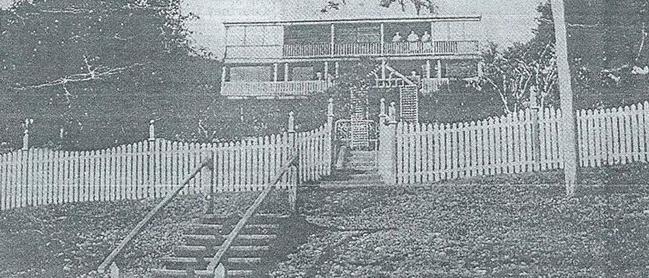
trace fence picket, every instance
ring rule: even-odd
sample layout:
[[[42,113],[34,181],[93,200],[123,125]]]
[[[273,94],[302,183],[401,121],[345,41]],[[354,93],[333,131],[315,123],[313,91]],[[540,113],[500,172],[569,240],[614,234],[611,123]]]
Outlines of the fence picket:
[[[596,109],[598,110],[594,110],[594,115],[595,149],[596,153],[595,154],[595,167],[601,167],[602,163],[603,155],[603,149],[602,151],[603,143],[603,136],[604,130],[602,122],[601,109]]]
[[[647,144],[646,146],[647,138],[647,134],[645,131],[645,127],[647,124],[647,120],[645,110],[647,106],[640,103],[637,108],[638,110],[638,144],[639,148],[638,150],[640,153],[638,158],[640,162],[647,162]]]
[[[645,101],[642,106],[643,110],[642,109],[643,123],[641,124],[641,128],[643,133],[644,139],[642,143],[645,149],[645,153],[644,153],[642,161],[645,162],[649,162],[649,102]]]
[[[495,175],[495,136],[494,129],[495,123],[493,118],[489,116],[489,118],[485,120],[485,138],[486,144],[484,150],[485,150],[484,159],[484,164],[486,168],[485,174],[491,175]]]

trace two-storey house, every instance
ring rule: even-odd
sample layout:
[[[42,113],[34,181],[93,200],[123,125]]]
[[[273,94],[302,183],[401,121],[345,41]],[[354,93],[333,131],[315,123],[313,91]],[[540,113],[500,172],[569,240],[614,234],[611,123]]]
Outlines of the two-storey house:
[[[221,94],[229,98],[292,98],[305,97],[326,90],[342,72],[343,65],[365,57],[376,60],[377,69],[368,73],[374,75],[377,88],[389,88],[410,85],[420,86],[424,93],[434,92],[449,82],[448,63],[461,61],[469,65],[471,74],[462,78],[471,78],[481,74],[479,43],[477,38],[481,16],[430,16],[428,17],[315,20],[270,21],[260,22],[226,22],[226,44],[222,77]]]

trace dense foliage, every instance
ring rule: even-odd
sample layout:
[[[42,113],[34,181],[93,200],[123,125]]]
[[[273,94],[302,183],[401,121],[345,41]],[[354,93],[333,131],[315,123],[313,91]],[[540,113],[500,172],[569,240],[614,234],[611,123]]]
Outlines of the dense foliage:
[[[577,108],[613,107],[647,100],[644,90],[648,84],[649,58],[647,51],[647,23],[649,19],[647,12],[649,5],[646,1],[636,0],[610,1],[592,1],[566,1],[566,15],[568,34],[569,60],[573,81],[573,89],[576,93],[575,101]],[[513,111],[534,103],[545,106],[557,105],[558,95],[556,64],[554,56],[554,28],[550,3],[548,1],[537,8],[539,13],[533,39],[528,42],[514,45],[503,50],[492,44],[484,50],[485,76],[481,83],[482,89],[500,97],[506,111]]]
[[[163,124],[173,124],[172,134],[188,138],[200,138],[198,120],[216,95],[220,76],[218,62],[209,59],[211,54],[190,47],[189,32],[183,24],[193,16],[180,14],[179,0],[131,1],[89,1],[77,0],[49,1],[19,2],[7,10],[0,10],[0,57],[2,64],[0,71],[0,106],[3,112],[0,122],[0,141],[8,141],[15,147],[20,140],[22,132],[21,122],[26,118],[34,118],[31,140],[32,145],[71,148],[97,148],[146,138],[149,119],[154,119]]]

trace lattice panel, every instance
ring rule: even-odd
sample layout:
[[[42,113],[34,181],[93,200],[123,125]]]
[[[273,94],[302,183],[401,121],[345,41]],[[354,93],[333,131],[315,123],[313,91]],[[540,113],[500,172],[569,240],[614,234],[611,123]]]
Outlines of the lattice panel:
[[[418,91],[416,86],[408,86],[400,88],[400,117],[402,121],[409,122],[418,122]]]
[[[351,96],[352,105],[351,122],[351,149],[365,148],[369,147],[369,128],[368,124],[363,120],[367,120],[368,98],[368,90],[362,90],[358,91],[352,91]]]

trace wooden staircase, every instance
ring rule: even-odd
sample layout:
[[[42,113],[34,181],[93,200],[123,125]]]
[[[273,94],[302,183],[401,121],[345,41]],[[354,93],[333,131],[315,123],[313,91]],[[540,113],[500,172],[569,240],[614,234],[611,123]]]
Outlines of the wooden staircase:
[[[183,244],[175,247],[172,256],[163,257],[161,261],[164,268],[152,270],[153,277],[214,277],[213,273],[207,270],[208,262],[217,252],[239,219],[236,217],[208,214],[201,217],[200,223],[193,224],[189,233],[183,236]],[[255,214],[245,226],[225,254],[224,264],[227,277],[267,277],[268,269],[277,261],[274,244],[278,238],[280,228],[288,216],[277,214]]]
[[[387,74],[384,79],[381,72],[382,69],[380,65],[368,73],[368,76],[374,77],[375,81],[374,88],[400,88],[406,86],[420,86],[416,80],[412,80],[408,77],[404,75],[397,70],[390,66],[391,65],[386,64],[385,69]]]

